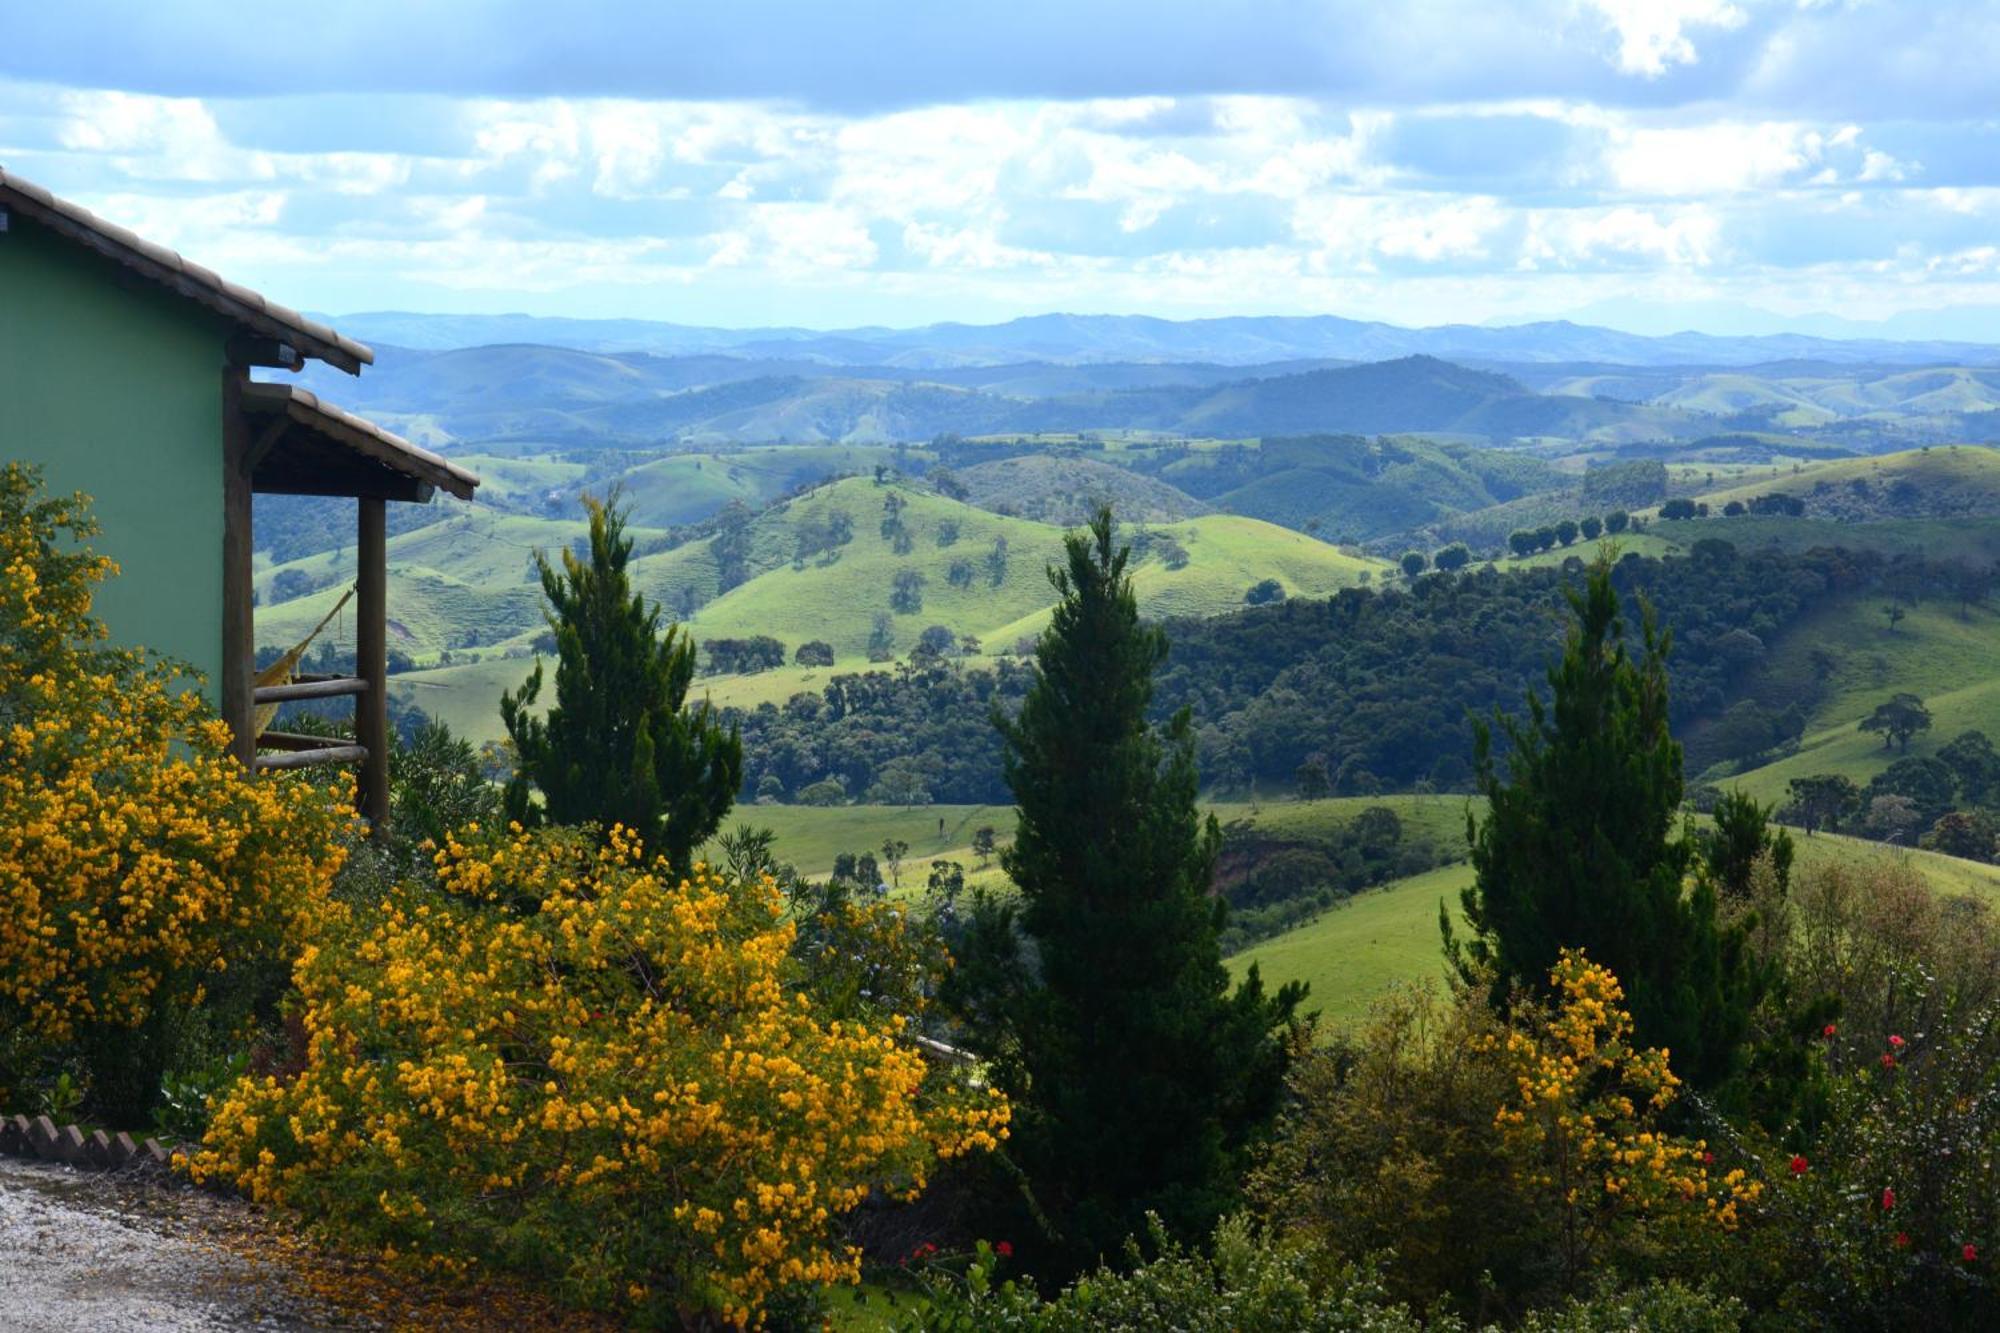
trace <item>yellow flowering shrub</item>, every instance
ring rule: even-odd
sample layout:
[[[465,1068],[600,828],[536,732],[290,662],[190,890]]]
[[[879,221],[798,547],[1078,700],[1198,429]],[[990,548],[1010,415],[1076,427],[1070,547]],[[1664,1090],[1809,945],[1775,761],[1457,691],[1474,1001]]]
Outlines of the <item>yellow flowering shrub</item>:
[[[451,840],[436,856],[439,890],[404,889],[376,910],[337,909],[295,971],[308,1050],[296,1079],[246,1078],[218,1109],[192,1172],[321,1219],[349,1239],[451,1267],[478,1261],[552,1277],[578,1302],[619,1309],[636,1322],[675,1326],[705,1314],[754,1325],[780,1293],[859,1279],[859,1254],[836,1239],[835,1222],[873,1192],[913,1198],[939,1161],[998,1146],[1009,1116],[1004,1100],[929,1062],[901,1037],[902,1020],[831,1019],[794,983],[793,937],[775,884],[731,879],[702,867],[681,883],[618,829],[602,848],[567,830],[513,830]]]
[[[1517,1156],[1528,1189],[1540,1192],[1557,1214],[1560,1256],[1569,1285],[1585,1271],[1595,1247],[1614,1231],[1642,1222],[1652,1228],[1704,1227],[1732,1231],[1744,1205],[1754,1202],[1763,1188],[1738,1168],[1712,1175],[1713,1156],[1705,1142],[1669,1134],[1660,1121],[1681,1087],[1664,1049],[1637,1047],[1619,980],[1579,951],[1566,950],[1550,974],[1554,998],[1546,1010],[1531,1013],[1526,1021],[1484,1039],[1510,1076],[1514,1092],[1494,1113],[1504,1143]]]
[[[78,544],[95,531],[81,498],[43,499],[34,470],[12,463],[0,469],[0,1104],[40,1067],[84,1042],[121,1069],[92,1068],[99,1113],[124,1120],[144,1115],[166,1059],[161,1018],[200,1001],[230,970],[285,957],[301,919],[317,910],[339,865],[338,837],[345,820],[338,795],[295,779],[254,776],[230,756],[228,731],[198,694],[176,689],[176,667],[104,645],[105,630],[90,614],[93,589],[116,568]]]

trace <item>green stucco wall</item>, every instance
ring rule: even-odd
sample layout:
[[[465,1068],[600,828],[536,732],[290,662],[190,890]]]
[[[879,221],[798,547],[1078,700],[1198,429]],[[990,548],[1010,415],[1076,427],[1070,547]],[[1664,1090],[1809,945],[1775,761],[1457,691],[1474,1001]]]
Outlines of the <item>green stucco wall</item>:
[[[87,492],[102,532],[92,545],[118,562],[123,572],[102,587],[95,607],[118,643],[139,645],[189,662],[207,678],[209,698],[215,699],[222,645],[222,376],[225,336],[221,323],[181,298],[120,279],[118,266],[14,214],[0,240],[0,459],[40,463],[52,493]]]

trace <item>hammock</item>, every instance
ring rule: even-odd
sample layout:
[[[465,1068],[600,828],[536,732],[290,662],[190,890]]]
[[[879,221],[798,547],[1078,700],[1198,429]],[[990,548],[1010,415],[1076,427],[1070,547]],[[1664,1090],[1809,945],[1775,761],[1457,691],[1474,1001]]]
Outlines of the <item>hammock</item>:
[[[318,634],[336,617],[355,593],[351,586],[338,602],[304,639],[293,647],[283,656],[256,673],[252,689],[291,683],[296,669]],[[254,705],[254,732],[260,738],[270,726],[281,706],[276,703]]]

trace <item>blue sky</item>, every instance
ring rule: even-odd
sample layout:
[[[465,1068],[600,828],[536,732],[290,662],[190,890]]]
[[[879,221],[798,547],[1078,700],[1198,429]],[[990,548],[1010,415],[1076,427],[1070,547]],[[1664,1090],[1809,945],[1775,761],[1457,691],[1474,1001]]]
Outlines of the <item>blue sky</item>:
[[[1887,320],[1896,332],[2000,337],[2000,0],[1407,0],[1393,5],[1307,0],[1106,0],[534,3],[413,0],[265,9],[205,0],[0,6],[0,163],[288,303],[328,312],[399,309],[641,317],[723,325],[977,322],[1054,309],[1170,315],[1326,312],[1412,324],[1575,315],[1630,327],[1741,331]]]

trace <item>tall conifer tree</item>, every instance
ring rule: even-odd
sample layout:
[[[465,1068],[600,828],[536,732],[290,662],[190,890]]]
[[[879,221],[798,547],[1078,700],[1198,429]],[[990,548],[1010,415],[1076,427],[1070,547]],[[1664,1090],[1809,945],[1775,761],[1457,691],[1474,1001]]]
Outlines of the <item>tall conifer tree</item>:
[[[1158,730],[1147,721],[1154,672],[1168,652],[1164,632],[1142,624],[1110,511],[1104,507],[1084,533],[1066,538],[1066,568],[1049,570],[1061,600],[1037,650],[1037,674],[1016,720],[996,720],[1003,736],[1005,775],[1020,808],[1018,832],[1002,861],[1021,894],[1019,925],[1033,947],[1037,966],[1008,989],[1008,1039],[992,1049],[998,1078],[1016,1102],[1015,1153],[1056,1240],[1037,1272],[1117,1258],[1150,1209],[1183,1237],[1203,1237],[1231,1201],[1243,1150],[1275,1110],[1288,1060],[1287,1032],[1305,989],[1295,985],[1268,997],[1255,971],[1233,991],[1217,945],[1223,907],[1210,893],[1220,831],[1197,812],[1197,774],[1188,712]]]
[[[586,498],[590,522],[589,562],[563,550],[559,569],[538,552],[536,558],[556,644],[555,700],[544,719],[529,712],[545,679],[539,662],[518,694],[502,694],[501,716],[517,752],[517,771],[507,790],[508,813],[528,823],[540,818],[562,824],[624,825],[683,874],[690,868],[693,850],[714,832],[731,807],[742,779],[741,741],[734,730],[724,731],[705,704],[689,710],[684,705],[695,667],[695,645],[673,625],[660,633],[660,608],[631,590],[627,567],[633,546],[614,498],[610,503]],[[541,793],[541,807],[531,805],[530,787]]]
[[[1697,872],[1695,840],[1675,827],[1683,790],[1681,746],[1669,735],[1666,657],[1670,644],[1645,613],[1638,661],[1629,656],[1609,561],[1599,560],[1581,593],[1568,594],[1575,618],[1562,658],[1548,672],[1549,699],[1529,694],[1527,718],[1500,719],[1509,747],[1504,780],[1497,771],[1490,727],[1474,724],[1478,782],[1490,805],[1484,821],[1467,820],[1476,880],[1461,897],[1473,937],[1461,946],[1441,911],[1448,949],[1468,978],[1491,971],[1497,1002],[1516,986],[1541,987],[1563,948],[1579,948],[1620,977],[1642,1042],[1669,1048],[1675,1070],[1698,1086],[1715,1086],[1734,1073],[1761,978],[1746,954],[1744,925],[1722,926],[1711,876]]]

